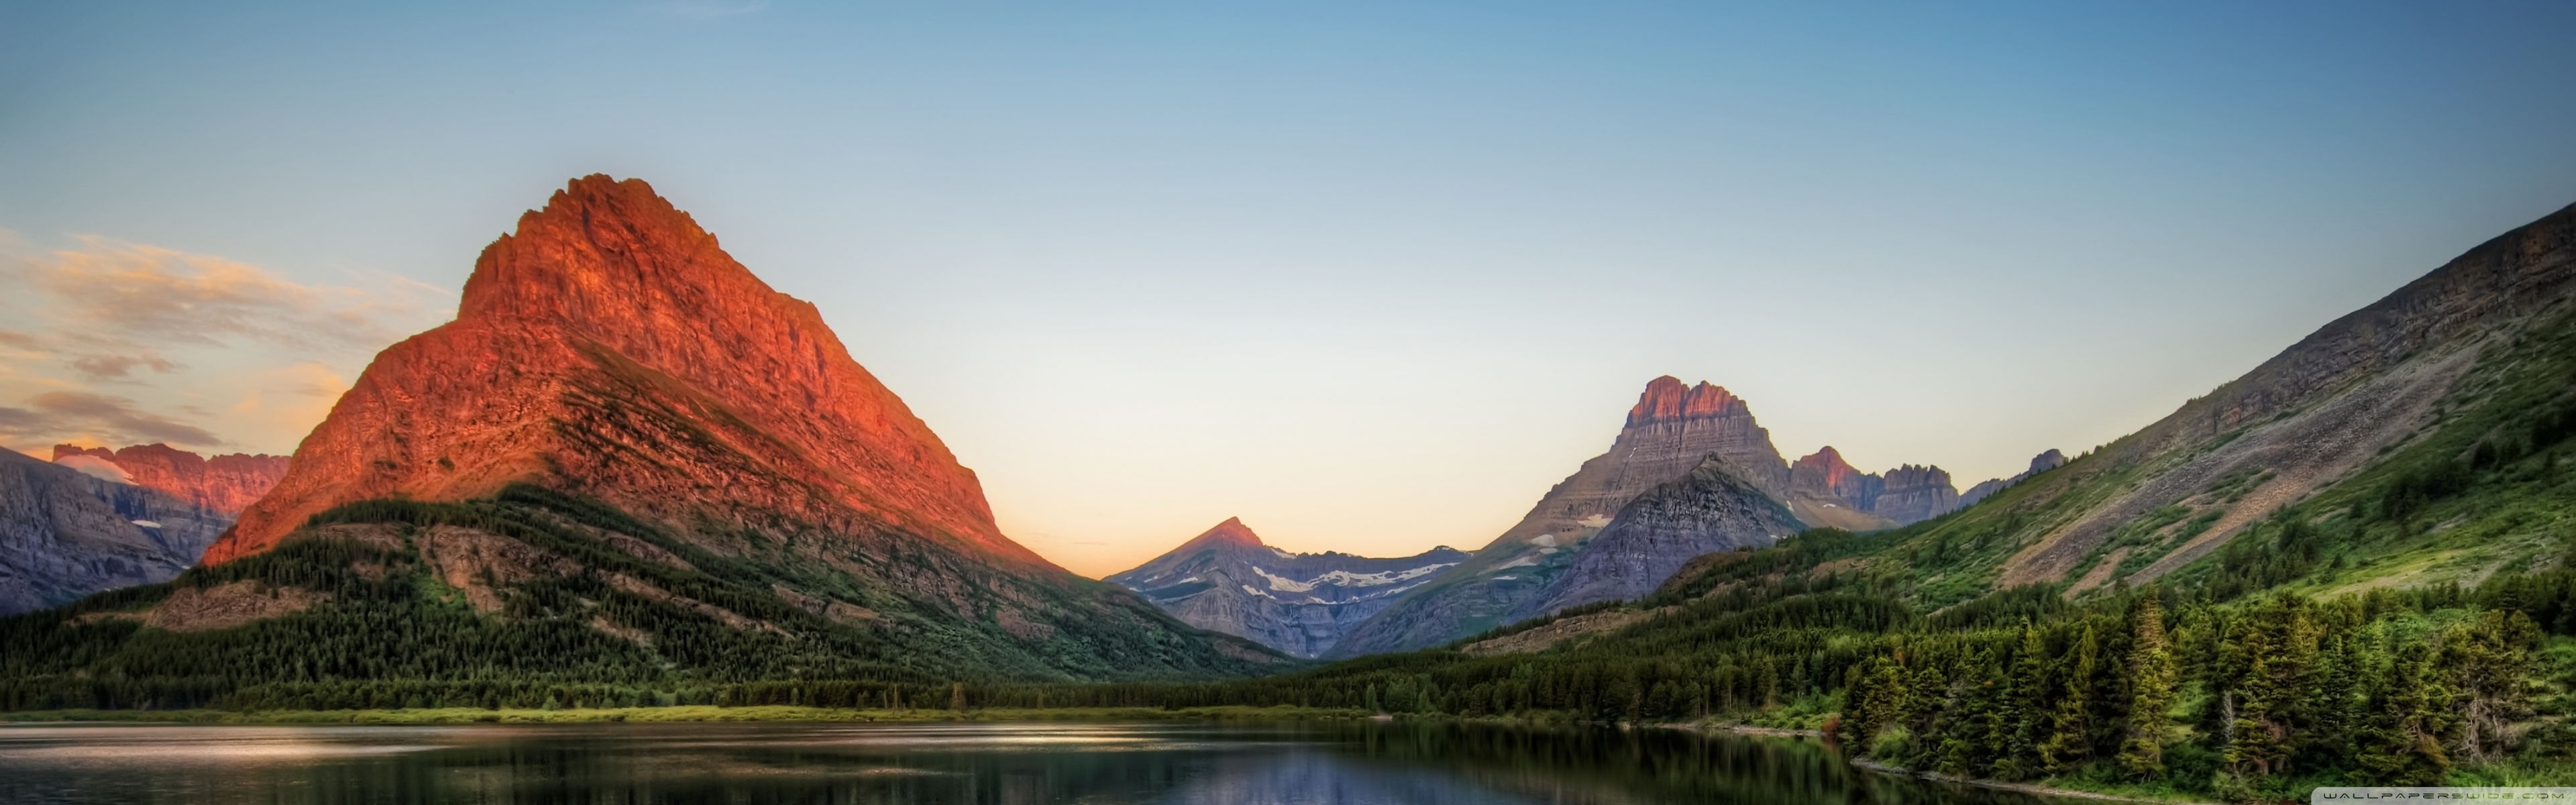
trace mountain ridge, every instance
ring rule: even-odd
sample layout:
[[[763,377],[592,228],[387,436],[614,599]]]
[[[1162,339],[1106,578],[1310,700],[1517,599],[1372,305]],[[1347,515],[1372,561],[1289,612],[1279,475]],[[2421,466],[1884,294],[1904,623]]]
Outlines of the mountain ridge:
[[[1155,559],[1103,580],[1132,590],[1193,626],[1247,638],[1294,656],[1311,658],[1329,651],[1349,625],[1376,613],[1395,597],[1421,583],[1431,573],[1465,560],[1468,554],[1443,546],[1410,557],[1370,558],[1336,552],[1292,553],[1269,546],[1237,518],[1230,518]]]

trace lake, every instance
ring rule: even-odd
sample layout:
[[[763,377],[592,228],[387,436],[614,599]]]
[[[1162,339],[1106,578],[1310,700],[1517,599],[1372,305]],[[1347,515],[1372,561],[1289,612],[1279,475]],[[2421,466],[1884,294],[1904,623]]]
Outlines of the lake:
[[[1251,805],[1441,805],[1445,803],[1926,803],[1932,805],[2037,805],[2049,801],[2013,793],[1903,779],[1854,769],[1813,740],[1700,735],[1671,730],[1537,729],[1451,724],[1361,723],[759,723],[406,726],[223,726],[31,725],[0,727],[0,803],[840,803],[937,804],[1140,803]]]

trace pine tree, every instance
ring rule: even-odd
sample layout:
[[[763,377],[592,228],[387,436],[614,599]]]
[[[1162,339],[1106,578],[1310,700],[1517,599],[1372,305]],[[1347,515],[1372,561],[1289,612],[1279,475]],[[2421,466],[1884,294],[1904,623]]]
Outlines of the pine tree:
[[[1995,671],[1991,652],[1980,650],[1970,658],[1953,701],[1936,715],[1929,735],[1940,736],[1933,768],[1943,773],[1958,776],[1983,776],[1992,755],[1987,749],[1992,720],[1999,704],[1997,697],[2002,684]]]
[[[2036,628],[2025,618],[2019,650],[2015,654],[2012,687],[2012,720],[2007,745],[1996,761],[1996,775],[2003,779],[2022,779],[2037,774],[2041,766],[2038,748],[2044,737],[2051,711],[2048,705],[2052,690],[2047,683],[2049,659],[2045,644]]]
[[[2094,630],[2088,625],[2069,658],[2062,693],[2050,718],[2050,733],[2039,745],[2041,767],[2050,774],[2061,772],[2087,757],[2091,751],[2090,711],[2091,705],[2090,687],[2098,670],[2098,643]]]
[[[2372,715],[2358,745],[2354,761],[2376,785],[2438,785],[2446,777],[2452,764],[2442,740],[2450,725],[2445,709],[2449,704],[2449,693],[2435,678],[2430,649],[2418,643],[2390,662],[2382,684],[2374,685]]]
[[[2165,772],[2162,756],[2164,742],[2171,731],[2169,712],[2175,697],[2175,671],[2163,626],[2162,611],[2156,596],[2151,594],[2142,600],[2137,617],[2136,635],[2128,663],[2132,686],[2128,728],[2119,759],[2123,769],[2136,779],[2147,780],[2162,777]]]

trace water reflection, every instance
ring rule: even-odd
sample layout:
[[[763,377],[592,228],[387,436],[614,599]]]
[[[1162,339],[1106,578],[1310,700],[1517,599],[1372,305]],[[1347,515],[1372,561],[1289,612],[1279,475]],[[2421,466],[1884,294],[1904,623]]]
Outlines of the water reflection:
[[[1827,749],[1808,741],[1701,736],[1665,730],[1538,730],[1466,725],[1346,724],[864,724],[730,724],[366,727],[25,726],[0,728],[0,802],[97,803],[833,803],[1032,805],[1039,803],[1137,803],[1259,805],[1770,803],[1931,803],[1935,805],[2034,805],[2037,798],[1893,778],[1849,769]]]

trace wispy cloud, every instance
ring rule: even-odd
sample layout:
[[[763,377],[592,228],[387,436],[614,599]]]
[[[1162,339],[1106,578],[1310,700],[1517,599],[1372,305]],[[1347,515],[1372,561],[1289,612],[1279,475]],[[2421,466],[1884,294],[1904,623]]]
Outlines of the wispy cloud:
[[[0,229],[0,318],[10,325],[0,331],[0,443],[26,450],[60,442],[117,445],[159,441],[191,447],[238,446],[270,451],[288,448],[327,412],[352,375],[378,348],[443,318],[428,302],[447,292],[392,275],[365,276],[357,286],[303,283],[242,261],[99,237],[72,238],[69,247],[44,251]]]
[[[24,407],[0,406],[0,436],[12,441],[89,441],[108,444],[130,444],[162,442],[180,446],[210,447],[223,443],[214,434],[197,426],[137,408],[132,399],[78,391],[48,391],[31,396]]]
[[[161,357],[157,352],[147,350],[141,355],[98,354],[81,356],[73,359],[70,366],[93,381],[103,381],[128,377],[136,367],[147,368],[158,374],[168,374],[183,368],[178,364]]]
[[[319,347],[382,343],[393,337],[378,323],[389,314],[399,317],[414,305],[410,298],[389,299],[354,288],[300,285],[257,267],[227,259],[84,236],[81,248],[60,250],[23,262],[32,284],[52,297],[56,317],[86,322],[86,340],[220,343],[225,338],[245,338],[290,346]]]

